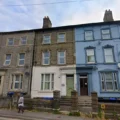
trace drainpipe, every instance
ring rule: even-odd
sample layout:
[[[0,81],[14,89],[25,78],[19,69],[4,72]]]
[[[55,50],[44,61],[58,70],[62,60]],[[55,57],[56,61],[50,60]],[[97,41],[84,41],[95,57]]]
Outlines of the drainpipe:
[[[3,84],[2,82],[2,87],[1,96],[4,96],[3,92],[5,81],[4,81],[6,73],[4,73],[4,77],[2,76],[3,77],[2,80]],[[1,43],[2,45],[3,39],[3,33],[1,31],[0,36],[1,34],[0,39],[1,39]],[[1,46],[0,47],[3,48]],[[1,65],[1,67],[2,67],[2,66]],[[3,67],[3,69],[4,69],[4,68]],[[3,80],[3,78],[4,78],[4,79]],[[8,87],[8,89],[9,89],[9,88]],[[7,92],[8,94],[8,91]]]
[[[34,61],[34,57],[35,45],[35,35],[36,37],[35,31],[33,31],[34,37],[33,41],[34,39],[33,44],[33,51],[32,56],[31,69],[31,73],[30,86],[30,97],[31,95],[31,89],[32,81],[33,69]]]

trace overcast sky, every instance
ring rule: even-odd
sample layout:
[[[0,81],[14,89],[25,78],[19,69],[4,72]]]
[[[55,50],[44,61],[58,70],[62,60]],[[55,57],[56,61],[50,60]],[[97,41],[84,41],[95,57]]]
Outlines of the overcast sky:
[[[52,22],[53,27],[58,26],[69,25],[85,23],[98,22],[103,21],[103,19],[104,11],[107,9],[111,9],[113,13],[113,16],[115,20],[119,20],[120,18],[119,7],[120,9],[120,0],[0,0],[0,31],[12,31],[26,29],[42,28],[43,18],[45,16],[49,16]],[[46,4],[34,6],[5,6],[8,5],[20,5],[33,4],[50,3],[57,2],[61,2],[63,1],[75,1],[77,2],[73,2],[54,4]]]

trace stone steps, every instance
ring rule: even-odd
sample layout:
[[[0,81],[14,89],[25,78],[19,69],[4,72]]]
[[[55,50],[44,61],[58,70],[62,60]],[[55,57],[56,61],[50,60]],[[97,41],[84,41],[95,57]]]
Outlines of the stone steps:
[[[61,97],[60,102],[60,109],[63,110],[70,110],[71,106],[71,98],[69,97]]]
[[[80,111],[85,112],[91,112],[92,110],[92,101],[91,96],[79,96],[78,99],[78,106]]]

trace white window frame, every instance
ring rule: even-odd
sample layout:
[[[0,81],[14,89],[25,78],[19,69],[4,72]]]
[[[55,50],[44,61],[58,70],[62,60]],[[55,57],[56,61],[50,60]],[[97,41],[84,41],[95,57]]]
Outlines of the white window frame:
[[[86,49],[86,56],[87,64],[94,64],[96,62],[95,59],[95,52],[94,48],[90,48],[92,49]],[[90,56],[94,56],[94,62],[90,62],[89,63],[88,58],[90,55],[88,57],[88,52],[89,50],[93,50],[93,55]]]
[[[93,38],[93,31],[92,30],[87,30],[87,31],[85,31],[85,39],[86,41],[91,41],[91,40],[94,40],[94,38]],[[90,33],[88,34],[88,32],[91,32],[91,35],[89,35]],[[87,34],[88,34],[88,35]],[[91,39],[90,38],[91,38]]]
[[[66,42],[66,33],[62,32],[61,32],[57,34],[57,41],[58,43],[62,43]],[[64,34],[64,41],[59,41],[63,38],[60,38],[60,34]]]
[[[104,48],[104,55],[105,63],[114,63],[114,57],[113,48]],[[106,55],[105,50],[111,50],[112,55],[111,53],[111,55]],[[111,56],[113,61],[109,62],[107,61],[107,57],[110,56]]]
[[[14,38],[10,37],[12,38],[8,38],[7,41],[7,46],[14,46]],[[13,44],[11,45],[9,45],[9,40],[12,39],[13,40]]]
[[[24,36],[20,38],[20,44],[22,45],[27,45],[27,41],[27,36]],[[26,38],[26,41],[22,39],[25,38]],[[24,44],[22,42],[25,41],[26,43]],[[23,40],[23,41],[22,41],[22,40]]]
[[[54,78],[55,76],[54,73],[43,73],[41,74],[41,91],[53,91],[54,90],[54,80],[55,78]],[[45,75],[50,75],[50,81],[47,81],[45,80]],[[49,89],[45,89],[45,84],[46,84],[46,82],[49,82]],[[43,77],[42,77],[43,76]],[[42,79],[43,78],[43,79]],[[52,78],[53,78],[53,79]],[[52,88],[53,87],[53,88]]]
[[[14,90],[22,90],[23,86],[23,74],[16,74],[12,74],[11,79],[12,80],[11,83],[11,89]],[[16,88],[15,89],[15,84],[18,83],[19,85],[18,86],[20,87]],[[16,76],[18,75],[19,77],[19,81],[16,81]],[[22,83],[22,88],[21,86]]]
[[[18,55],[18,66],[24,66],[25,64],[25,58],[26,54],[24,53],[19,53]],[[20,59],[20,54],[24,54],[24,59]],[[24,64],[22,65],[19,64],[20,62],[20,60],[24,60]]]
[[[43,52],[42,55],[42,65],[49,65],[50,63],[50,52],[48,51],[45,52]],[[49,57],[45,57],[44,54],[47,52],[49,53]],[[48,64],[45,64],[45,59],[48,59]]]
[[[111,39],[110,29],[103,29],[101,31],[102,32],[102,38],[103,40],[108,40],[108,39]],[[106,37],[107,36],[107,37]],[[109,36],[109,37],[108,36]],[[107,38],[108,37],[108,38]]]
[[[51,34],[44,34],[43,36],[43,40],[42,44],[50,44],[51,42]],[[48,40],[45,40],[45,36],[49,36],[50,38],[49,37],[49,42],[45,42]]]
[[[66,63],[66,51],[58,51],[57,54],[57,59],[59,60],[57,60],[59,65],[67,64]],[[60,63],[60,58],[63,58],[64,59],[64,63]],[[64,57],[62,57],[60,56],[60,52],[64,52]]]
[[[101,86],[101,90],[105,92],[105,91],[108,92],[115,91],[119,91],[119,87],[118,83],[119,85],[118,81],[117,72],[101,72],[100,74]],[[112,75],[112,80],[111,81],[107,80],[106,79],[106,73],[111,73]],[[110,88],[108,91],[106,83],[107,84],[108,83],[111,82],[112,84],[113,89],[110,90]],[[104,86],[105,87],[102,86],[103,84]],[[116,82],[116,86],[115,84]],[[104,88],[104,89],[103,90],[103,88]],[[117,89],[116,90],[116,88],[117,88]]]
[[[7,66],[11,64],[12,54],[7,54],[5,56],[5,60],[4,65]],[[8,55],[9,55],[11,56],[10,60],[6,60],[7,56]],[[6,64],[6,61],[9,61],[9,64]]]

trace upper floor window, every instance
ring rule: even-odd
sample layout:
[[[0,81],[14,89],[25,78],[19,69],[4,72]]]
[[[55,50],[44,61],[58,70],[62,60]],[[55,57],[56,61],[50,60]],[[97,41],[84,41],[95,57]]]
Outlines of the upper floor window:
[[[19,60],[18,64],[19,66],[23,66],[25,63],[25,53],[20,53],[19,56]]]
[[[113,52],[113,48],[104,48],[105,61],[106,63],[110,63],[114,62]]]
[[[102,91],[117,91],[118,90],[118,86],[117,73],[115,72],[103,72],[101,73],[100,73],[101,87]]]
[[[93,40],[93,31],[85,31],[85,40]]]
[[[27,37],[21,37],[21,45],[26,45],[27,43]]]
[[[10,65],[11,61],[11,54],[6,54],[5,61],[4,65]]]
[[[42,56],[43,60],[42,61],[43,65],[49,65],[50,63],[50,52],[43,52]]]
[[[50,44],[51,42],[51,36],[49,35],[43,35],[43,44]]]
[[[103,29],[102,32],[102,39],[110,39],[110,29]]]
[[[61,43],[61,42],[65,42],[65,33],[59,33],[58,36],[58,40],[57,41]]]
[[[10,46],[14,45],[14,39],[12,38],[8,38],[8,44],[6,44]]]
[[[41,74],[41,90],[54,90],[54,74]]]
[[[62,52],[58,52],[58,64],[65,64],[66,62],[66,52],[64,51],[60,51]]]
[[[94,49],[86,49],[87,59],[87,63],[95,63],[95,58]]]
[[[22,89],[23,75],[21,74],[16,74],[12,75],[11,89]]]

